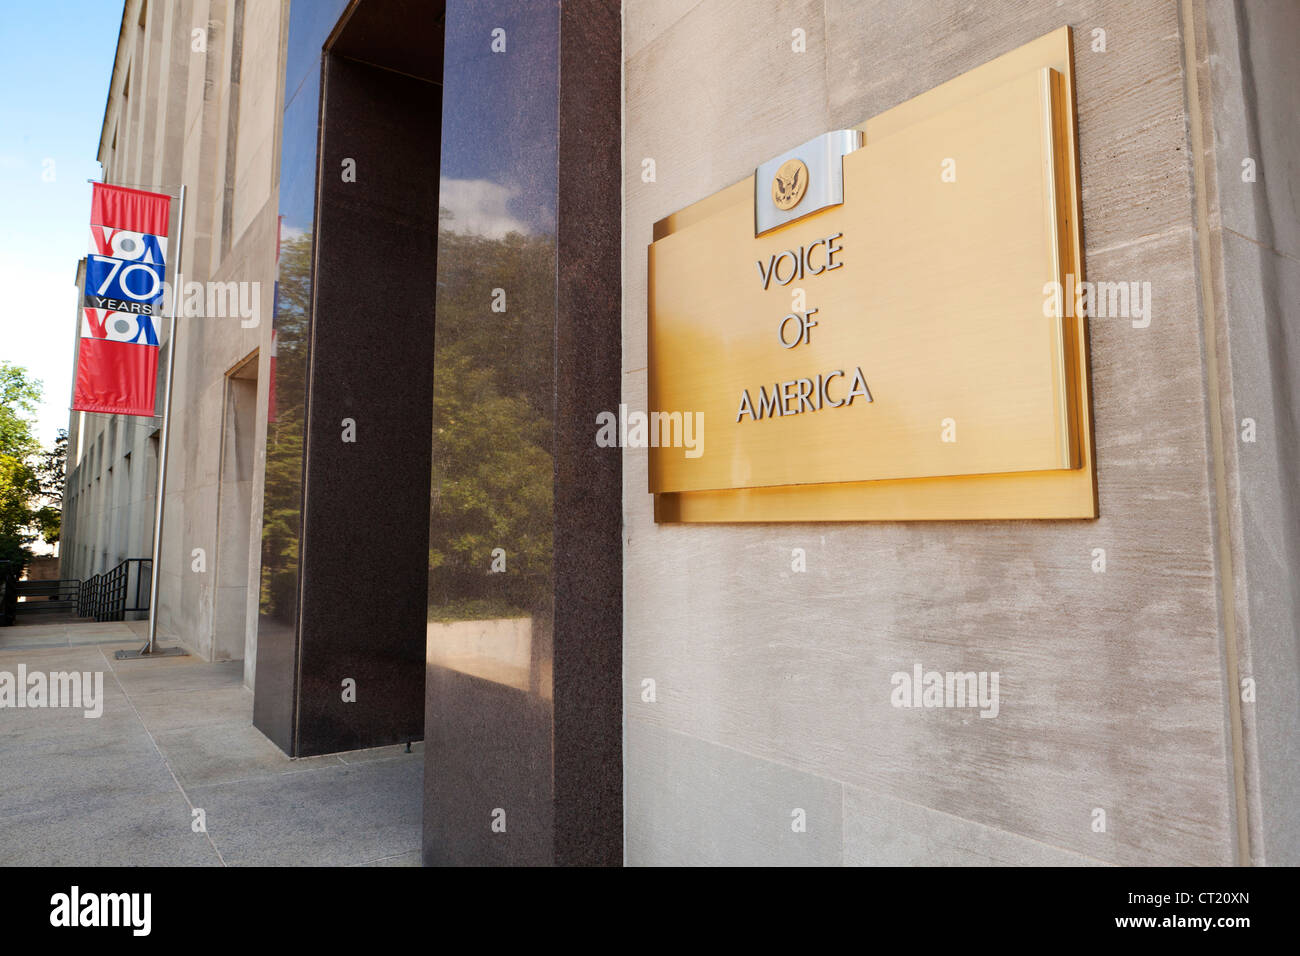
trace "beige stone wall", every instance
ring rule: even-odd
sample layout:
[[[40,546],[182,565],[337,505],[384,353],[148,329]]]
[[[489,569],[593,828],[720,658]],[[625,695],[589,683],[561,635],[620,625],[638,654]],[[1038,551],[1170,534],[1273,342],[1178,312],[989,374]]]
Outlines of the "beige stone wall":
[[[185,283],[258,283],[258,323],[211,315],[180,319],[158,605],[159,630],[207,660],[251,658],[249,616],[255,620],[261,472],[267,405],[267,364],[274,293],[280,96],[287,4],[284,0],[127,0],[99,155],[106,181],[174,188],[187,185],[183,258],[179,264]],[[152,542],[155,477],[148,440],[161,421],[90,414],[82,431],[82,446],[93,456],[72,481],[87,487],[72,549],[109,550],[108,557],[75,568],[78,578],[111,566],[123,557],[149,556]],[[132,453],[132,488],[97,492],[113,466]],[[176,281],[177,204],[173,204],[171,281]],[[236,384],[227,376],[251,356],[253,361]],[[203,549],[205,571],[193,571],[194,549]],[[110,506],[129,501],[129,519]],[[165,331],[161,365],[171,344]]]
[[[646,403],[646,250],[654,221],[749,175],[761,161],[830,129],[849,127],[1065,24],[1074,28],[1086,270],[1089,279],[1151,282],[1154,302],[1148,329],[1120,319],[1095,319],[1090,335],[1100,517],[1095,521],[678,526],[654,524],[644,450],[625,450],[626,859],[632,864],[681,862],[1233,864],[1238,858],[1238,819],[1217,539],[1180,5],[1109,0],[854,3],[846,0],[642,0],[624,6],[625,105],[624,400],[635,409]],[[994,720],[967,710],[893,709],[889,676],[918,662],[928,671],[999,671],[1002,709]],[[807,573],[791,572],[791,549],[806,549]],[[644,157],[656,160],[657,182],[640,180]],[[806,30],[807,52],[791,52],[791,32]],[[791,832],[793,810],[806,811],[807,833]],[[1107,550],[1106,572],[1091,570],[1095,548]],[[641,700],[645,678],[656,681],[656,703]],[[1106,52],[1092,51],[1094,28],[1106,31]],[[1097,809],[1107,815],[1104,833],[1093,828]]]
[[[281,4],[276,0],[196,0],[189,28],[206,28],[207,53],[190,64],[182,176],[191,186],[192,211],[187,224],[186,281],[259,283],[259,325],[247,329],[238,317],[208,316],[186,322],[177,365],[173,441],[164,542],[163,623],[168,630],[208,659],[239,659],[245,656],[250,551],[249,538],[260,535],[260,515],[222,505],[223,466],[239,444],[258,449],[264,444],[267,378],[258,377],[261,414],[238,424],[255,432],[234,443],[227,399],[227,374],[256,351],[269,351],[275,265],[278,83],[282,65]],[[196,547],[204,549],[208,571],[195,574],[190,557]],[[239,482],[237,469],[228,469],[224,480]],[[241,47],[238,65],[233,64],[237,36]]]
[[[1300,100],[1300,66],[1294,54],[1294,38],[1300,35],[1300,6],[1256,0],[1197,0],[1183,9],[1195,52],[1195,103],[1189,96],[1194,144],[1199,141],[1197,214],[1207,241],[1200,244],[1203,311],[1215,336],[1214,379],[1218,384],[1218,433],[1223,452],[1221,530],[1231,545],[1226,551],[1232,630],[1226,643],[1238,649],[1239,680],[1252,687],[1253,699],[1241,703],[1251,861],[1273,865],[1300,865],[1300,459],[1300,343],[1292,331],[1300,325],[1300,172],[1294,161],[1300,147],[1295,104]],[[1254,441],[1243,440],[1252,426]]]

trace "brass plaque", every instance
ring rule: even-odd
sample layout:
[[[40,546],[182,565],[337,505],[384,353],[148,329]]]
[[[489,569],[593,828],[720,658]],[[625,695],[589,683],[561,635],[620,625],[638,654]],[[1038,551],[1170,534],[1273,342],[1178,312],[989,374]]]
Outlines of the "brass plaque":
[[[1072,272],[1079,282],[1078,200],[1069,35],[1064,28],[862,125],[862,145],[842,154],[842,199],[757,235],[765,201],[782,211],[795,209],[809,187],[808,166],[795,156],[757,183],[753,177],[660,222],[649,250],[649,409],[696,416],[703,425],[695,448],[675,447],[666,439],[650,449],[649,482],[660,521],[741,521],[1060,517],[1096,517],[1084,320],[1064,315],[1050,289]]]

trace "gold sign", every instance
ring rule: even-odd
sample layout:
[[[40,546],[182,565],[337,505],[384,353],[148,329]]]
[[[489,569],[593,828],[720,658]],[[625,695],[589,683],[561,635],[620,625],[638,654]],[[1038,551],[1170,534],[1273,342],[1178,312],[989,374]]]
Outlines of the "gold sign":
[[[677,412],[703,424],[692,448],[675,447],[670,432],[650,450],[649,481],[659,521],[740,521],[1096,517],[1084,319],[1064,310],[1059,289],[1081,280],[1074,109],[1069,31],[1064,28],[869,121],[778,157],[779,164],[657,223],[649,255],[649,406],[666,425]]]

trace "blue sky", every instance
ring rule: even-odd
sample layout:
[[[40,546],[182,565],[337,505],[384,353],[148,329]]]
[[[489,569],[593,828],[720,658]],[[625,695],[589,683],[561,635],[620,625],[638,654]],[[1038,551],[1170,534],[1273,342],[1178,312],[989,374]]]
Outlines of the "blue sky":
[[[0,321],[0,358],[25,367],[44,383],[45,400],[39,411],[38,436],[48,444],[59,427],[67,427],[77,309],[75,278],[77,263],[87,250],[91,186],[85,180],[102,175],[95,158],[123,6],[122,0],[44,0],[38,3],[7,4],[0,31],[4,56],[0,58],[0,199],[0,285],[6,306]],[[42,179],[52,160],[53,182]]]

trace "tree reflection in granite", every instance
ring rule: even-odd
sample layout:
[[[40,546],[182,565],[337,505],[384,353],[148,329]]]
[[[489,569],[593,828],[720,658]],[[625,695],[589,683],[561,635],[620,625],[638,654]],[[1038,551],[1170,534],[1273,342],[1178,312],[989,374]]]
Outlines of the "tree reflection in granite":
[[[549,618],[552,572],[554,369],[554,240],[511,233],[499,240],[463,235],[444,228],[440,233],[434,378],[433,477],[431,488],[429,587],[430,619],[439,621],[536,616]],[[504,290],[505,312],[492,311],[495,290]]]
[[[430,488],[428,662],[551,700],[551,555],[555,468],[552,452],[555,412],[555,239],[510,233],[498,240],[444,230],[438,234],[438,288],[433,381],[433,482]],[[504,312],[490,307],[504,299]]]
[[[293,625],[295,616],[302,506],[301,492],[310,307],[312,236],[308,232],[282,242],[274,321],[275,343],[271,370],[274,405],[268,423],[262,534],[260,614],[283,624]]]

